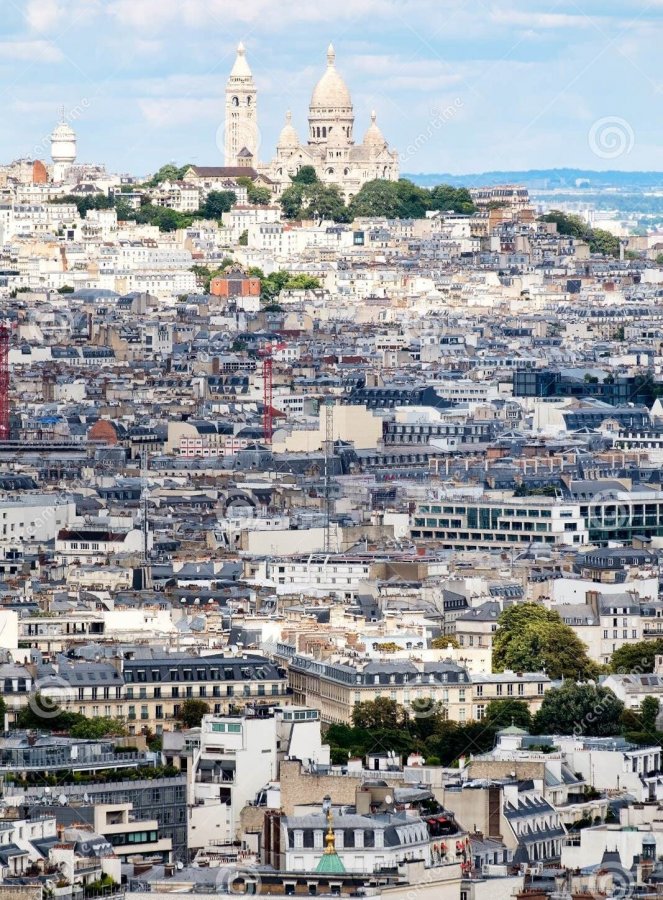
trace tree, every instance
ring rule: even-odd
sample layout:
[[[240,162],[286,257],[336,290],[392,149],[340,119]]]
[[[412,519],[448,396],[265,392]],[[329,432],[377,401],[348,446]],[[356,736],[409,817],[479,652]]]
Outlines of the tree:
[[[442,703],[429,697],[415,699],[408,710],[410,729],[416,737],[422,740],[426,740],[441,732],[446,720],[446,711]]]
[[[213,219],[220,219],[223,213],[229,212],[236,201],[236,194],[231,191],[210,191],[199,211],[204,218]]]
[[[458,641],[454,636],[448,635],[440,635],[431,640],[430,647],[434,649],[446,650],[448,646],[455,648],[459,647]]]
[[[188,699],[182,704],[177,719],[187,728],[200,727],[203,716],[208,715],[210,711],[208,705],[205,701],[196,699]]]
[[[655,657],[663,653],[663,639],[636,642],[622,645],[612,655],[610,663],[610,672],[621,674],[648,674],[653,672],[655,663]]]
[[[470,215],[476,212],[476,207],[467,188],[455,188],[446,184],[442,184],[434,187],[430,193],[430,209],[442,211],[449,211],[466,215]]]
[[[567,681],[559,688],[550,689],[545,695],[541,707],[534,717],[533,726],[535,731],[542,734],[584,735],[591,736],[612,736],[620,733],[620,723],[624,705],[610,689],[588,683],[578,684],[572,681]]]
[[[291,180],[294,184],[305,185],[310,185],[318,181],[319,181],[315,168],[310,165],[305,165],[300,168],[296,174],[292,176]]]
[[[127,201],[116,195],[115,202],[115,209],[118,222],[125,221],[136,220],[137,216],[137,212]]]
[[[146,184],[151,187],[157,187],[162,181],[177,181],[182,180],[186,172],[191,166],[189,164],[179,167],[174,164],[170,163],[162,166],[152,177]]]
[[[247,199],[250,204],[255,205],[269,205],[272,198],[272,194],[269,188],[256,185],[250,177],[246,176],[241,176],[236,179],[237,184],[245,187],[247,191]]]
[[[240,235],[238,241],[239,246],[248,246],[248,230],[245,229]]]
[[[641,724],[642,730],[652,733],[656,731],[656,722],[660,708],[659,700],[652,696],[646,696],[640,704],[639,716]]]
[[[530,730],[532,726],[532,718],[527,702],[509,699],[504,700],[493,700],[488,703],[485,710],[483,722],[487,725],[497,730],[514,725],[518,727]]]
[[[378,217],[397,218],[401,210],[401,200],[396,182],[379,179],[375,179],[364,184],[353,199],[350,205],[350,213],[352,218],[363,217]]]
[[[397,730],[403,728],[407,719],[404,709],[394,700],[384,697],[379,697],[372,701],[366,701],[355,704],[352,713],[352,721],[355,726],[372,730],[383,729],[390,729]]]
[[[619,255],[620,246],[619,239],[607,231],[600,229],[593,229],[578,216],[566,214],[559,210],[551,210],[540,218],[540,221],[556,223],[558,234],[568,235],[588,243],[592,253],[599,253],[615,257]]]
[[[572,677],[582,679],[596,677],[598,666],[588,657],[586,645],[579,639],[573,629],[564,623],[557,612],[534,603],[518,603],[505,608],[498,619],[499,626],[493,640],[493,666],[496,671],[511,670],[525,672],[545,671],[552,679]]]
[[[126,734],[126,730],[123,724],[119,720],[107,717],[100,717],[96,718],[84,718],[72,727],[69,732],[71,737],[81,739],[98,739],[109,736],[122,736]]]
[[[69,285],[63,285],[59,290],[58,288],[58,293],[63,294],[67,294],[75,292],[73,291],[75,290],[73,286]]]
[[[656,257],[655,261],[657,265],[663,265],[663,253],[658,253]]]
[[[308,219],[317,218],[342,222],[348,220],[348,211],[340,194],[339,188],[335,185],[325,185],[316,178],[315,182],[296,182],[283,192],[279,201],[285,218],[292,219]]]

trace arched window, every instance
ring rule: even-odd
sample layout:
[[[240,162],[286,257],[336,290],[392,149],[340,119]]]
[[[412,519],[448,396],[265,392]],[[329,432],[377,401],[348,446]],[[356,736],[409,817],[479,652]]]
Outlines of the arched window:
[[[323,126],[322,129],[322,137],[325,138],[326,138],[327,134],[327,131],[326,126]]]
[[[234,107],[238,107],[239,105],[239,99],[237,96],[233,96],[231,102]]]
[[[333,175],[334,174],[334,170],[333,167],[329,167],[327,170],[327,174],[329,175]]]
[[[347,166],[344,170],[344,175],[347,176],[350,174],[350,171],[348,167]]]
[[[249,96],[247,98],[247,106],[249,106],[249,108],[252,104],[252,98],[253,97]]]

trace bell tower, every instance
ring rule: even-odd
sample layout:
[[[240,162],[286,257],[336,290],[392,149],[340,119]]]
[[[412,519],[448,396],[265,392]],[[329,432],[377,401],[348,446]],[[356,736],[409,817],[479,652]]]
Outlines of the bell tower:
[[[242,164],[242,159],[247,159],[247,154],[241,151],[247,150],[256,165],[258,146],[257,107],[257,94],[254,79],[246,58],[244,45],[240,41],[235,61],[226,85],[226,99],[224,141],[224,165],[234,167]]]

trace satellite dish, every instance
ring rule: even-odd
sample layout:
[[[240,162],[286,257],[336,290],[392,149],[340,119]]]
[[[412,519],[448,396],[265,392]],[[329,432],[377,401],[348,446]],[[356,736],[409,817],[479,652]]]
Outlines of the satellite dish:
[[[89,799],[89,795],[86,791],[84,794],[84,798],[83,798],[85,803],[88,803],[90,798]]]
[[[51,790],[50,787],[46,786],[44,789],[44,790],[46,794],[50,794]]]
[[[60,794],[58,798],[58,802],[59,802],[61,806],[66,806],[68,802],[68,797],[64,794]]]
[[[178,861],[176,865],[178,870],[182,870],[184,867],[183,863],[180,861]]]
[[[390,805],[393,801],[393,799],[391,795],[387,794],[386,796],[385,794],[384,800],[385,804]]]

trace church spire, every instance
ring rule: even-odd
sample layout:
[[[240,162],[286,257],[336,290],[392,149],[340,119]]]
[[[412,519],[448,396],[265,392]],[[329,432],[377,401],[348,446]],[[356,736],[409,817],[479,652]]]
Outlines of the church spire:
[[[327,62],[330,67],[335,65],[335,51],[332,43],[330,43],[328,47],[327,54]]]

